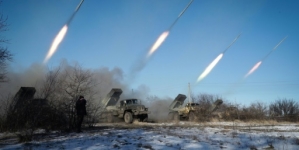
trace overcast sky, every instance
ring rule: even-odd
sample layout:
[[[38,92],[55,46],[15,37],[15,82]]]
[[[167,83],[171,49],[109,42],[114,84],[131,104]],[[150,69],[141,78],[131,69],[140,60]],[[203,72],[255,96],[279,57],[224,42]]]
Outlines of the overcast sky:
[[[133,89],[143,84],[147,85],[152,95],[175,98],[179,93],[188,95],[188,84],[190,82],[192,93],[196,94],[200,93],[217,94],[230,101],[245,104],[258,101],[263,102],[270,102],[280,98],[287,98],[299,100],[299,8],[299,1],[295,0],[208,0],[195,0],[174,26],[166,40],[144,65],[142,69],[134,74],[134,80],[124,79],[131,83]],[[69,29],[58,49],[46,65],[51,66],[57,66],[63,59],[72,62],[79,62],[85,68],[94,69],[104,67],[112,68],[117,67],[122,69],[126,78],[130,78],[132,67],[140,63],[161,33],[167,30],[186,6],[190,0],[85,0],[80,9],[69,25]],[[4,0],[0,5],[2,14],[8,15],[9,31],[4,33],[5,37],[11,40],[7,47],[14,55],[14,60],[11,64],[11,68],[15,71],[25,69],[33,63],[42,63],[55,37],[73,13],[80,0]],[[201,82],[196,83],[197,78],[214,59],[227,48],[240,33],[243,33],[240,37],[228,50],[213,70]],[[286,36],[289,36],[282,44],[265,59],[257,70],[245,79],[243,78],[255,64],[260,61]]]

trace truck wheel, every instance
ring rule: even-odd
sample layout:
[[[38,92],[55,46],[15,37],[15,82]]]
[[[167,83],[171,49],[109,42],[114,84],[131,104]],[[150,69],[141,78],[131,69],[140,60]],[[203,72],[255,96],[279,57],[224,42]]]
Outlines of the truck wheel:
[[[189,115],[189,121],[195,121],[195,113],[194,112],[190,112]]]
[[[173,116],[175,116],[173,118],[175,119],[173,119],[176,123],[180,121],[180,116],[178,112],[174,112]]]
[[[168,121],[173,121],[174,117],[174,113],[173,112],[169,112],[168,117],[168,119],[167,117]]]
[[[133,117],[131,112],[126,112],[124,116],[124,119],[126,123],[132,123],[133,121]]]

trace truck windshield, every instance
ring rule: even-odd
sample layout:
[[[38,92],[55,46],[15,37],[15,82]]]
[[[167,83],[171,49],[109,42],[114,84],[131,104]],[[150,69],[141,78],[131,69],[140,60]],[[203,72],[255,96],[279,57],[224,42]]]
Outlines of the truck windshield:
[[[128,99],[130,100],[126,100],[126,104],[138,104],[138,100],[136,99]]]
[[[132,99],[133,104],[138,104],[138,100],[136,99]]]

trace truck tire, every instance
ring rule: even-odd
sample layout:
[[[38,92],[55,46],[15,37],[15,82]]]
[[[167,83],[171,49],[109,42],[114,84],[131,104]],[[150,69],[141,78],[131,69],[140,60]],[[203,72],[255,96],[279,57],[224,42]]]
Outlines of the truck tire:
[[[193,122],[194,120],[195,122],[195,117],[196,117],[194,112],[191,111],[189,114],[189,121]]]
[[[124,119],[126,123],[132,123],[133,121],[133,117],[131,112],[126,112],[124,116]]]

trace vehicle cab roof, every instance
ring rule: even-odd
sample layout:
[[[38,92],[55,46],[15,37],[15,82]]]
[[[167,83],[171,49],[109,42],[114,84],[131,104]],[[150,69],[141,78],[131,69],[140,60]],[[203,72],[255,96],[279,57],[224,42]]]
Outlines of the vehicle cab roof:
[[[140,100],[136,98],[129,98],[127,99],[123,99],[119,101],[131,100],[134,100],[132,99],[136,100]]]

